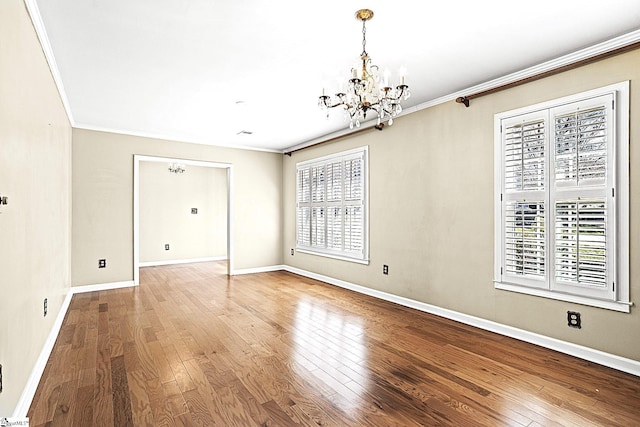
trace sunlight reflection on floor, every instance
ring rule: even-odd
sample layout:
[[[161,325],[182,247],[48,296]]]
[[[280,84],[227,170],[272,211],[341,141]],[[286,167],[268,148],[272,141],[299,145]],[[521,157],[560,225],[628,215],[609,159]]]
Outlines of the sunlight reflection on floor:
[[[340,395],[340,406],[345,410],[358,408],[362,403],[362,393],[364,386],[368,381],[368,375],[365,368],[367,360],[367,350],[361,320],[352,316],[345,316],[331,306],[315,301],[300,301],[296,307],[295,322],[293,333],[294,360],[301,368],[299,374],[308,375],[309,371],[328,386]]]

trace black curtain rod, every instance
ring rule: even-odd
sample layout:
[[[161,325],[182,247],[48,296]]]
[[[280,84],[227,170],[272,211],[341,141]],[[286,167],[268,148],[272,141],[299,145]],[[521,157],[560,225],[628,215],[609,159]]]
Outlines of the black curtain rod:
[[[372,129],[382,130],[385,124],[376,125],[376,126],[359,129],[350,133],[338,136],[321,141],[317,142],[313,144],[282,153],[290,157],[294,153],[306,149],[330,142],[332,142],[342,138],[355,135],[363,132],[367,130]]]

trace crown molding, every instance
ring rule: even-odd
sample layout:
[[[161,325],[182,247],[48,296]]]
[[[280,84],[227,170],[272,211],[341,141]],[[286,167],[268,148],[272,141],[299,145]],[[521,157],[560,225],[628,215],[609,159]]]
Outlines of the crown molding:
[[[126,130],[122,129],[98,126],[80,123],[76,123],[73,128],[77,129],[94,131],[147,138],[163,140],[173,142],[198,144],[221,148],[236,149],[282,154],[283,151],[279,149],[272,149],[234,144],[226,144],[214,143],[201,139],[179,134],[169,134]]]
[[[54,81],[71,126],[73,127],[75,123],[68,98],[64,86],[55,58],[44,23],[41,16],[36,0],[24,0],[29,15],[44,53],[47,62]]]
[[[548,61],[471,87],[419,104],[415,107],[417,111],[432,107],[446,102],[455,101],[458,97],[481,92],[520,81],[544,73],[582,61],[625,47],[640,41],[640,29],[629,33]]]

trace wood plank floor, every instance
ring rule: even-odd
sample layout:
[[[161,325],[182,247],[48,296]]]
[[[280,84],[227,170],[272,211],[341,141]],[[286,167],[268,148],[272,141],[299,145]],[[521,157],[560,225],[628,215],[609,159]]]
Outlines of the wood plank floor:
[[[640,426],[640,378],[535,346],[287,273],[277,272],[226,278],[224,263],[197,264],[142,268],[140,287],[75,295],[28,414],[31,426],[314,426],[411,426],[418,425],[495,426]]]

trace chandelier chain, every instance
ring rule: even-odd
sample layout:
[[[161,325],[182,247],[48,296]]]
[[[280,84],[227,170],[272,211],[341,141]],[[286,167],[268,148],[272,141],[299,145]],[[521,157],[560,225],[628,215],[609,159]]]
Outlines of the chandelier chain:
[[[366,20],[364,20],[362,21],[363,25],[362,31],[363,39],[362,44],[363,50],[361,56],[368,56],[368,55],[366,51]]]

